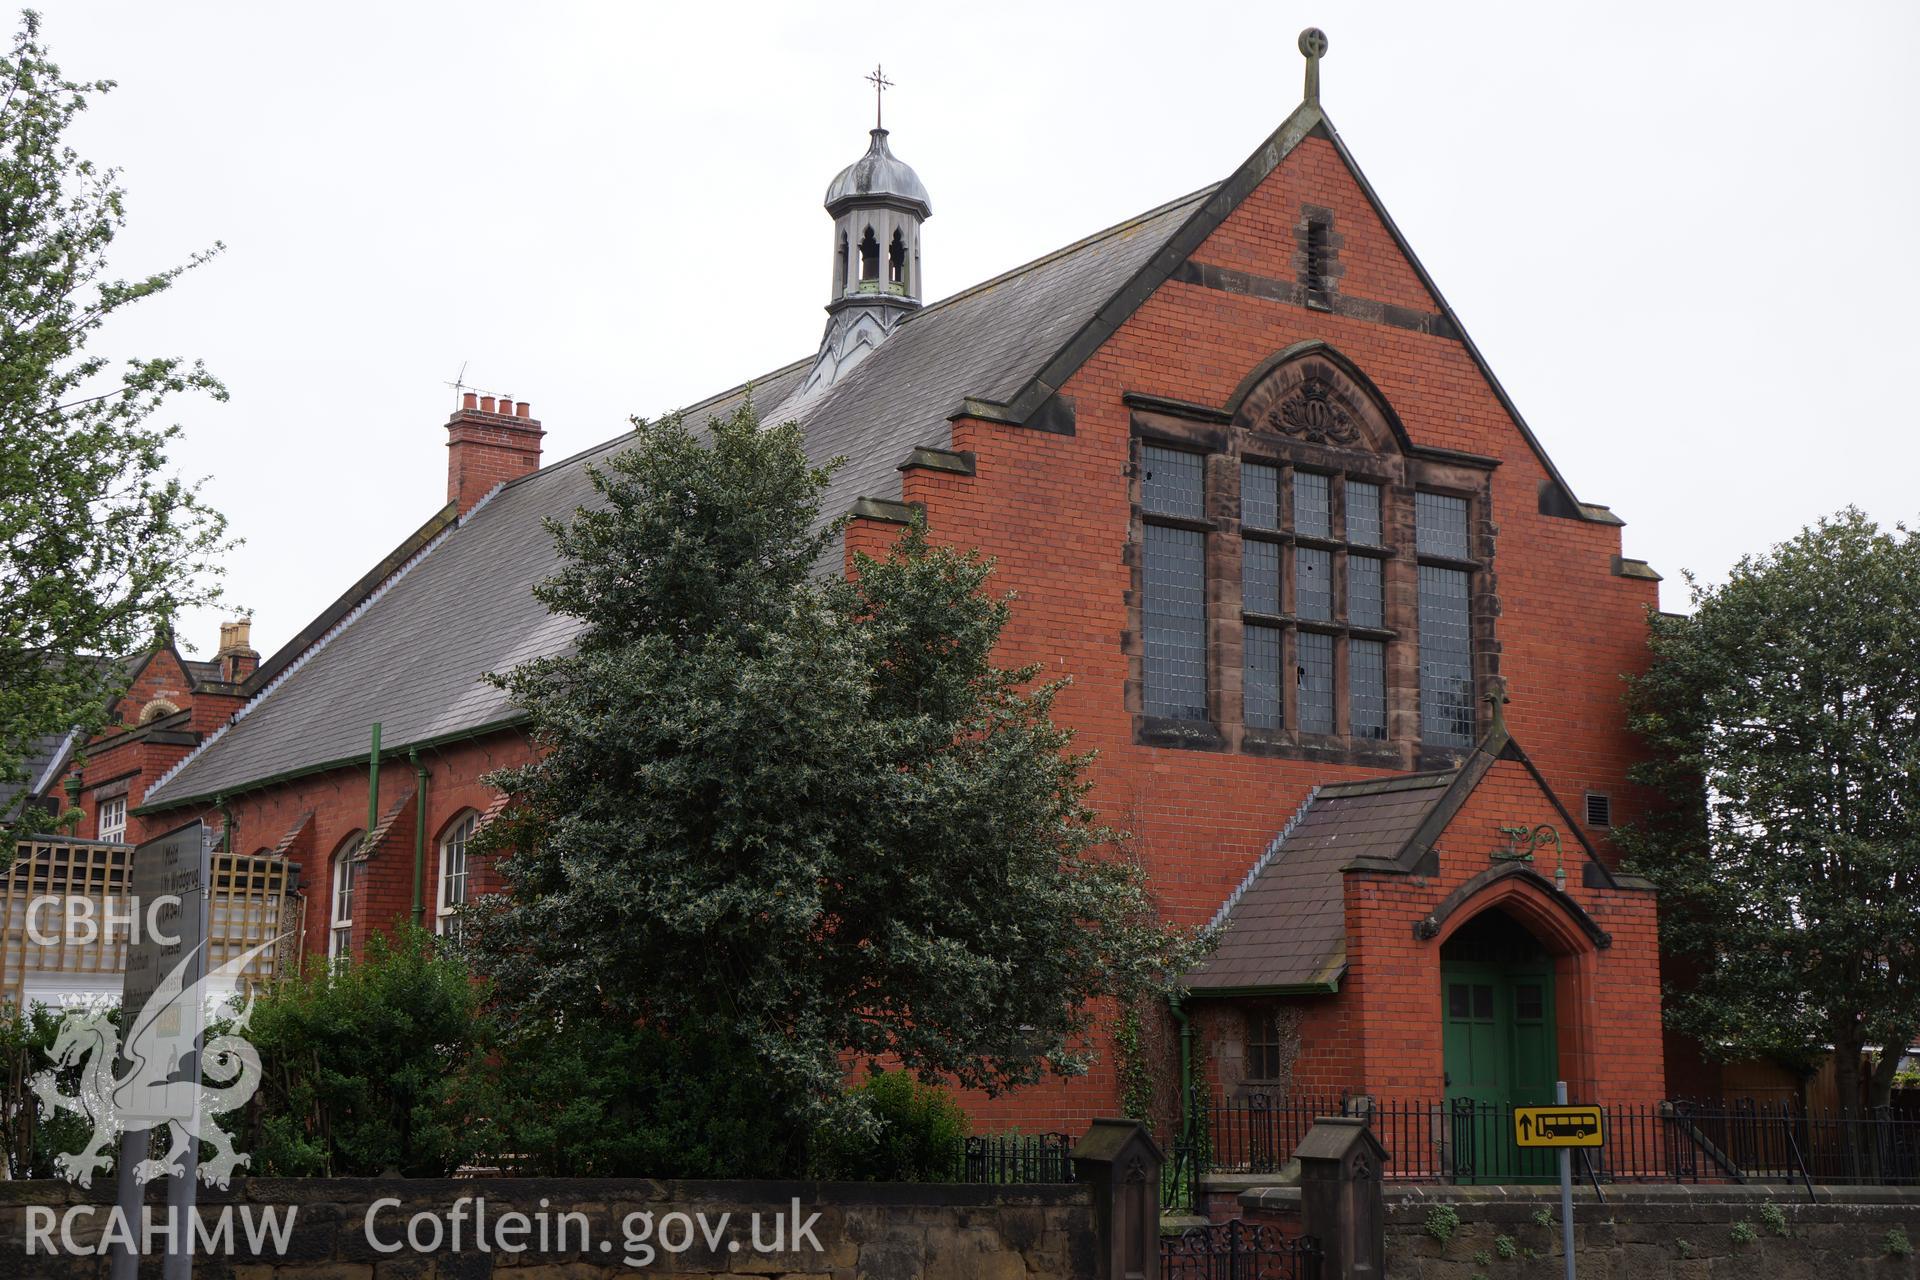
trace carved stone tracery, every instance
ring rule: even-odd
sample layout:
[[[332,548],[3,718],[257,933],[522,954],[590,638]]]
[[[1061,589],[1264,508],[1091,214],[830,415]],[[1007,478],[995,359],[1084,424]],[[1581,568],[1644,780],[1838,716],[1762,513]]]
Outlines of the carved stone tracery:
[[[1308,376],[1292,393],[1272,407],[1264,417],[1263,426],[1316,444],[1351,447],[1363,441],[1361,428],[1346,407],[1336,398],[1334,386],[1322,378]]]

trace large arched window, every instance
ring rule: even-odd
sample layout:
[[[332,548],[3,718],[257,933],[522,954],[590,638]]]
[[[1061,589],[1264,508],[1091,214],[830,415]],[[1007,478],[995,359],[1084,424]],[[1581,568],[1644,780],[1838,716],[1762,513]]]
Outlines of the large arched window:
[[[469,902],[469,863],[468,844],[477,829],[479,814],[468,810],[456,818],[446,829],[439,843],[439,867],[435,929],[437,933],[457,939],[460,935],[459,910]]]
[[[1489,477],[1496,460],[1411,444],[1398,418],[1366,377],[1325,344],[1308,342],[1256,368],[1222,410],[1131,395],[1136,485],[1134,707],[1140,740],[1404,768],[1442,763],[1477,740],[1477,686],[1493,673],[1497,654],[1489,610],[1474,605],[1493,596]]]
[[[351,950],[351,938],[358,887],[362,866],[357,854],[364,834],[356,830],[340,843],[332,858],[328,955],[332,958],[347,957]]]

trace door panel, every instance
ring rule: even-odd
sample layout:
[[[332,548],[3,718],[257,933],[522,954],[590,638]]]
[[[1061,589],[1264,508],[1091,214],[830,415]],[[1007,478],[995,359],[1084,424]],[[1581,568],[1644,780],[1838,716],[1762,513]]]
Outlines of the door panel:
[[[1443,1047],[1450,1131],[1456,1173],[1465,1182],[1522,1182],[1550,1176],[1552,1171],[1513,1145],[1507,1107],[1551,1103],[1558,1066],[1551,965],[1544,963],[1506,966],[1466,962],[1443,963]],[[1456,1104],[1472,1106],[1457,1111]]]

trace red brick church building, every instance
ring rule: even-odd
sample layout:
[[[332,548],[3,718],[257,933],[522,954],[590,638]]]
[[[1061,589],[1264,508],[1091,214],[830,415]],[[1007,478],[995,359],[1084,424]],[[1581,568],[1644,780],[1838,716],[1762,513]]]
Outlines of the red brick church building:
[[[1620,676],[1641,667],[1657,575],[1622,551],[1621,519],[1575,495],[1379,202],[1317,99],[1318,46],[1306,41],[1309,86],[1303,102],[1224,179],[936,303],[924,303],[921,230],[933,203],[882,129],[827,193],[833,282],[820,349],[686,410],[695,421],[730,411],[749,393],[766,419],[800,421],[816,459],[843,455],[827,514],[851,516],[843,551],[878,550],[919,510],[936,538],[993,555],[998,590],[1018,593],[1004,659],[1074,678],[1057,711],[1097,755],[1095,804],[1131,837],[1169,917],[1230,926],[1182,1002],[1197,1076],[1219,1095],[1311,1087],[1422,1099],[1535,1100],[1558,1077],[1591,1101],[1649,1101],[1665,1094],[1653,895],[1619,870],[1608,829],[1636,813]],[[623,441],[543,466],[540,425],[524,403],[470,396],[449,421],[446,503],[401,547],[240,685],[232,714],[142,787],[133,822],[147,832],[206,815],[240,848],[288,852],[307,868],[310,950],[349,954],[398,920],[436,921],[496,883],[464,845],[501,801],[480,779],[528,752],[513,709],[482,676],[567,645],[575,623],[546,613],[528,589],[556,567],[542,523],[588,499],[585,466]],[[980,1126],[1071,1127],[1117,1108],[1121,1084],[1109,1052],[1091,1076],[974,1104]],[[375,796],[368,780],[374,725],[382,734]]]

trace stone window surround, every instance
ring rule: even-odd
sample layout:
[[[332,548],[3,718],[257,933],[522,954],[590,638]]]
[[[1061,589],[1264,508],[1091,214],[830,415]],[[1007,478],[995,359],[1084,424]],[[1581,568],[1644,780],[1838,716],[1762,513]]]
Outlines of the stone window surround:
[[[1463,748],[1424,746],[1420,740],[1418,640],[1418,565],[1424,562],[1469,572],[1477,737],[1485,728],[1487,710],[1478,700],[1498,672],[1497,599],[1490,480],[1496,460],[1445,451],[1403,447],[1396,422],[1365,385],[1331,360],[1310,355],[1267,371],[1263,379],[1316,377],[1335,386],[1341,403],[1370,422],[1369,438],[1355,448],[1313,443],[1247,423],[1246,416],[1151,397],[1131,396],[1128,679],[1126,697],[1137,743],[1407,770],[1450,766],[1465,752]],[[1148,521],[1200,530],[1206,537],[1208,687],[1206,720],[1173,720],[1144,715],[1140,547]],[[1280,468],[1281,531],[1260,530],[1248,536],[1283,545],[1283,615],[1274,619],[1242,612],[1241,463],[1263,463]],[[1383,560],[1384,627],[1372,628],[1299,620],[1292,612],[1294,546],[1321,547],[1334,553],[1335,619],[1346,618],[1346,558],[1367,553]],[[1334,537],[1323,539],[1292,534],[1292,471],[1297,468],[1380,485],[1383,529],[1379,547],[1345,541],[1345,485],[1333,483]],[[1141,506],[1141,458],[1148,443],[1204,455],[1205,519],[1145,516]],[[1244,628],[1249,621],[1282,627],[1283,729],[1246,727],[1243,705]],[[1335,635],[1335,733],[1326,735],[1300,733],[1294,638],[1301,629]],[[1388,736],[1384,742],[1351,736],[1348,637],[1385,640]],[[1413,494],[1420,489],[1467,499],[1470,558],[1463,561],[1415,554]]]

